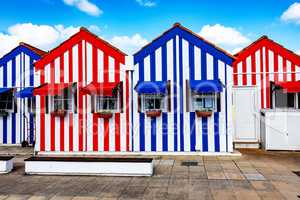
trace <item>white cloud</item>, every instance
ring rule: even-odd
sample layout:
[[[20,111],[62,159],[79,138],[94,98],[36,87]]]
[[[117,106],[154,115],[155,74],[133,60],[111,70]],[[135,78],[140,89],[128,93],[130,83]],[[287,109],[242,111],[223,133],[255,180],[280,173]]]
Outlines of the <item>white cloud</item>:
[[[213,25],[204,25],[199,33],[199,35],[212,42],[231,52],[237,53],[235,52],[239,50],[242,48],[242,47],[250,43],[250,39],[245,36],[240,32],[236,29],[232,27],[226,27],[220,24],[217,24]]]
[[[136,1],[140,6],[147,7],[152,7],[156,6],[156,2],[155,2],[151,0],[136,0]]]
[[[149,42],[139,34],[135,34],[132,36],[115,36],[111,39],[110,40],[111,43],[123,51],[128,54],[132,54],[139,50],[139,49],[144,46]]]
[[[281,20],[285,22],[292,22],[300,25],[300,3],[297,2],[293,4],[281,15]]]
[[[80,11],[84,12],[89,15],[94,16],[98,16],[102,14],[104,12],[96,5],[92,3],[88,0],[63,0],[63,1],[66,5],[73,6],[80,10]]]
[[[44,50],[49,50],[53,48],[61,42],[68,38],[79,30],[79,27],[72,27],[74,26],[65,27],[62,25],[48,26],[50,25],[37,25],[29,23],[24,23],[22,24],[16,24],[8,28],[6,33],[0,31],[0,56],[2,56],[10,51],[15,47],[18,46],[19,42],[25,42]]]
[[[300,49],[296,51],[296,54],[300,55]]]

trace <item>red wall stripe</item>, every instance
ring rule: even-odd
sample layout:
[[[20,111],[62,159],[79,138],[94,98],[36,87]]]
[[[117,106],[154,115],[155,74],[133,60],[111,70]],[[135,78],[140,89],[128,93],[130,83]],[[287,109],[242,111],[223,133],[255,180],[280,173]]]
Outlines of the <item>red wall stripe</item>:
[[[78,80],[79,84],[78,101],[78,115],[79,125],[78,129],[79,133],[79,151],[83,151],[83,126],[84,128],[83,121],[83,113],[82,115],[83,109],[83,96],[82,96],[80,88],[82,87],[82,81],[83,77],[82,70],[83,61],[82,56],[82,42],[79,42],[78,45]]]
[[[98,49],[94,46],[93,45],[92,54],[92,58],[93,72],[93,76],[92,78],[94,82],[98,82]],[[94,113],[93,116],[93,151],[97,151],[99,150],[98,147],[98,118]],[[93,106],[95,105],[90,105]]]
[[[291,75],[292,81],[296,81],[296,71],[295,73],[296,70],[295,63],[291,63],[291,73],[292,71]]]
[[[277,82],[278,82],[278,53],[274,52],[274,81]]]
[[[234,84],[236,87],[238,84],[238,73],[237,75],[238,68],[238,64],[236,61],[233,65],[233,74],[234,72],[233,76]]]
[[[263,50],[261,47],[260,52],[260,73],[261,71],[260,76],[260,80],[261,88],[260,86],[261,94],[261,108],[264,108],[264,92],[263,83],[264,79],[263,77],[264,71],[263,64],[264,66],[263,59]]]
[[[269,50],[270,49],[266,48],[266,56],[265,54],[266,58],[266,86],[265,90],[266,96],[266,108],[270,108],[270,86],[269,71]]]
[[[284,56],[283,58],[283,81],[286,82],[287,80],[287,60]]]
[[[87,151],[87,136],[88,132],[87,127],[88,129],[87,124],[87,111],[88,113],[87,106],[87,95],[84,96],[85,100],[85,151]],[[87,85],[87,43],[85,40],[84,44],[85,46],[84,50],[85,50],[84,54],[85,52],[85,66],[84,64],[85,68],[85,85]]]
[[[73,81],[73,51],[71,47],[69,50],[69,82],[72,83]]]
[[[109,151],[109,119],[104,119],[104,151]]]
[[[71,153],[74,149],[73,148],[73,113],[69,113],[69,150]]]
[[[55,118],[52,114],[50,117],[50,122],[51,120],[50,125],[51,125],[50,132],[50,149],[51,151],[55,151]],[[50,65],[50,81],[53,85],[55,82],[55,64],[53,60]],[[51,113],[51,110],[50,111]]]
[[[129,116],[130,118],[129,114],[130,110],[129,112],[129,99],[130,101],[129,94],[129,71],[126,71],[126,78],[125,76],[126,84],[126,104],[125,102],[126,110],[126,151],[129,151],[129,133],[130,129],[129,124]]]
[[[104,59],[103,64],[103,69],[104,73],[103,71],[104,75],[103,73],[104,78],[104,82],[108,82],[109,80],[109,74],[108,76],[109,70],[108,71],[109,67],[108,69],[109,61],[108,56],[105,52],[103,58]]]
[[[41,151],[45,151],[45,98],[44,96],[40,96],[40,105],[41,103],[40,112],[41,112],[40,117],[40,149]],[[41,71],[40,69],[40,80],[41,84],[44,84],[45,82],[45,73],[43,68]]]
[[[65,125],[64,121],[64,117],[60,117],[60,151],[64,151],[65,149],[64,144],[65,140],[64,135],[64,123]]]
[[[116,113],[115,116],[115,151],[120,151],[120,113]],[[115,82],[119,82],[120,80],[120,65],[119,61],[115,60],[115,67],[114,65],[115,71],[114,73],[115,77]],[[123,99],[122,100],[123,102]],[[121,104],[122,106],[122,103]]]
[[[251,69],[252,77],[251,75],[252,85],[256,85],[256,64],[255,53],[251,55]]]
[[[242,61],[242,83],[244,86],[247,85],[247,71],[246,67],[247,69],[246,63],[246,59]]]

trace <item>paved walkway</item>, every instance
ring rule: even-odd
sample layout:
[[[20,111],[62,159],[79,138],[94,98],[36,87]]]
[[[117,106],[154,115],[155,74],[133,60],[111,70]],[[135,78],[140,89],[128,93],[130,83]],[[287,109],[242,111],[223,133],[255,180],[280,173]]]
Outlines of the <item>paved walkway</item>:
[[[152,177],[121,177],[53,176],[28,176],[24,175],[24,167],[23,160],[26,156],[17,156],[16,160],[15,169],[12,173],[5,175],[0,175],[0,200],[28,199],[32,200],[57,199],[91,200],[96,199],[175,199],[181,200],[188,199],[220,199],[224,200],[229,199],[253,200],[258,199],[300,199],[296,196],[300,194],[300,178],[291,171],[300,171],[300,153],[289,153],[254,151],[244,151],[242,157],[210,157],[188,156],[164,156],[155,159],[155,175]],[[197,166],[183,166],[183,164],[191,164]],[[194,161],[191,163],[182,163],[187,161]]]

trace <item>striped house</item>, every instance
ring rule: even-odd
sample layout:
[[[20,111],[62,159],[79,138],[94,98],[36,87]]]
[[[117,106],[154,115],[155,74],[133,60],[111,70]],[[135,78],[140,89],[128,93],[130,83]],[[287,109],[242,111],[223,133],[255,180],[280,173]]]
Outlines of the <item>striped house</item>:
[[[35,82],[33,63],[41,58],[45,53],[45,52],[25,43],[20,43],[18,47],[15,48],[0,59],[0,145],[18,145],[24,142],[32,144],[34,141],[34,105],[35,99],[32,94],[32,92]]]
[[[37,107],[36,114],[36,141],[35,152],[66,153],[107,152],[112,152],[129,151],[129,105],[127,87],[129,83],[128,76],[125,71],[125,54],[105,41],[101,39],[84,28],[81,28],[80,31],[51,51],[35,64],[36,72],[41,85],[34,89]]]
[[[135,86],[133,94],[132,131],[132,151],[143,152],[233,152],[232,137],[233,133],[231,88],[233,83],[233,70],[232,65],[234,57],[207,41],[203,38],[177,23],[173,27],[134,54],[134,61],[133,84]]]
[[[240,52],[236,56],[236,60],[233,65],[234,72],[233,77],[234,82],[233,97],[235,108],[235,132],[234,141],[238,143],[259,143],[260,139],[260,112],[263,110],[267,110],[281,108],[287,108],[296,110],[300,108],[300,98],[299,94],[300,82],[300,56],[287,49],[265,36],[263,36]],[[288,91],[287,95],[281,94],[282,92],[277,88],[280,88]],[[287,102],[280,102],[283,100]]]

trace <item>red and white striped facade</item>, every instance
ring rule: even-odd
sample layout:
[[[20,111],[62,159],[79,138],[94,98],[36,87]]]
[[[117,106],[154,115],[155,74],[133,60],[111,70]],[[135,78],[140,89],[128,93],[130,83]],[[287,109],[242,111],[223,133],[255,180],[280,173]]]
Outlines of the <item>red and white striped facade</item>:
[[[233,76],[234,82],[234,86],[256,86],[258,89],[258,105],[259,109],[271,108],[271,98],[270,82],[281,82],[296,81],[300,80],[300,57],[294,53],[286,49],[282,46],[271,40],[265,36],[264,36],[259,39],[246,48],[236,55],[236,60],[233,65],[234,71]]]
[[[83,28],[81,28],[79,32],[51,51],[39,61],[35,65],[39,84],[50,83],[77,83],[77,111],[70,112],[64,117],[57,117],[45,112],[46,105],[45,96],[37,96],[36,127],[36,140],[35,151],[40,152],[96,152],[111,151],[115,152],[122,151],[129,151],[130,132],[129,113],[129,100],[126,98],[129,97],[129,80],[127,79],[129,76],[125,70],[125,54]],[[92,82],[96,82],[100,83],[107,82],[122,82],[123,89],[123,93],[121,101],[123,101],[123,112],[114,113],[112,118],[108,119],[98,118],[95,114],[91,112],[91,96],[83,94],[80,89]]]

